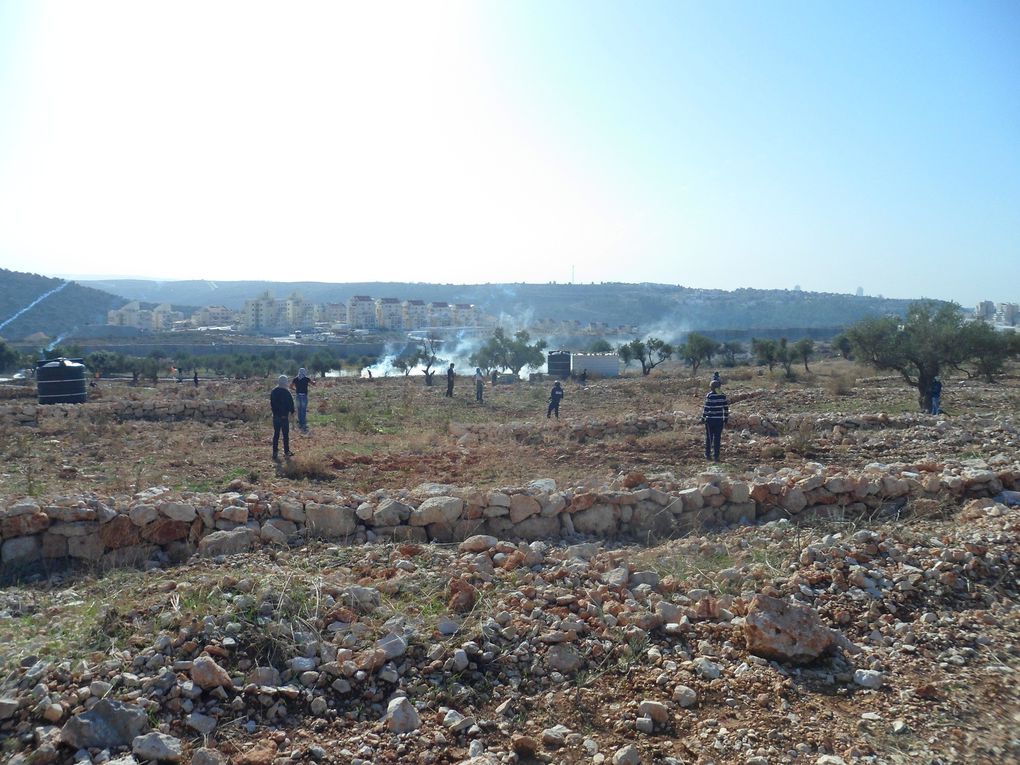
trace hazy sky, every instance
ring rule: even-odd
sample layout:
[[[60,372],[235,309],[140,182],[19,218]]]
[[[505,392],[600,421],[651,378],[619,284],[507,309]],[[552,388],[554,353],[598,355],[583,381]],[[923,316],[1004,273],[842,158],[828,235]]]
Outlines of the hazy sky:
[[[905,297],[1020,300],[1020,2],[999,2],[796,2],[546,2],[197,2],[0,0],[0,266],[50,275],[135,275],[156,278],[498,282],[593,281],[654,281],[700,287],[784,287]]]

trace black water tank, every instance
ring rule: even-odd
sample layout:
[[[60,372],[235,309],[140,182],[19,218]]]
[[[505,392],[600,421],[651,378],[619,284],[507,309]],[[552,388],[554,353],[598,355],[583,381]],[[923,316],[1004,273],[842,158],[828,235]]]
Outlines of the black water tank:
[[[37,362],[36,376],[38,387],[38,400],[40,404],[71,403],[85,403],[87,391],[85,369],[81,359],[62,358]]]
[[[548,354],[547,365],[548,375],[553,378],[564,379],[570,377],[571,365],[571,354],[567,351],[550,351]]]

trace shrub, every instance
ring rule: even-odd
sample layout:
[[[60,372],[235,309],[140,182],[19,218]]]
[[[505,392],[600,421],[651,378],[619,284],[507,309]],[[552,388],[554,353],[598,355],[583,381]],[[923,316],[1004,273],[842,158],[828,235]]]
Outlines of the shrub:
[[[326,481],[335,478],[328,459],[322,455],[297,455],[282,463],[279,471],[281,475],[289,479],[298,480]]]
[[[854,388],[856,381],[856,376],[848,372],[837,372],[828,377],[826,384],[827,390],[835,395],[846,396],[850,395],[854,392]]]

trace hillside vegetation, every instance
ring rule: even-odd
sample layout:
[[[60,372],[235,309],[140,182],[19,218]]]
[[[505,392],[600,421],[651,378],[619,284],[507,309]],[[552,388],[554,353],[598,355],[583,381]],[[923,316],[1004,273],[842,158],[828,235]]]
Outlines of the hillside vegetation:
[[[0,336],[9,340],[21,340],[39,331],[52,338],[73,333],[76,329],[93,324],[105,324],[107,310],[119,307],[125,303],[124,299],[95,288],[83,286],[78,283],[32,274],[0,269],[0,323],[5,323],[0,330]]]
[[[664,284],[601,283],[597,284],[499,284],[463,285],[386,282],[349,283],[237,281],[181,281],[107,280],[87,283],[130,299],[193,305],[219,304],[238,310],[244,302],[268,290],[280,299],[296,291],[311,302],[347,302],[352,295],[472,303],[493,316],[507,315],[522,320],[530,318],[638,325],[646,330],[662,326],[678,333],[693,329],[829,328],[849,324],[868,316],[890,313],[904,315],[909,301],[866,296],[786,290],[737,289],[732,291],[700,289]]]

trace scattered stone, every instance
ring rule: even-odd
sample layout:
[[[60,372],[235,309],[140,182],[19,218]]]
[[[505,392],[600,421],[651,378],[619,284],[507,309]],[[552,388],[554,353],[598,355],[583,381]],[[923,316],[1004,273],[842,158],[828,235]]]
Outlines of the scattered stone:
[[[388,728],[395,733],[403,733],[417,730],[421,725],[421,719],[416,709],[407,697],[396,697],[389,702],[384,719]]]
[[[136,737],[132,742],[132,753],[140,759],[164,762],[180,762],[182,758],[182,743],[180,739],[156,731]]]

